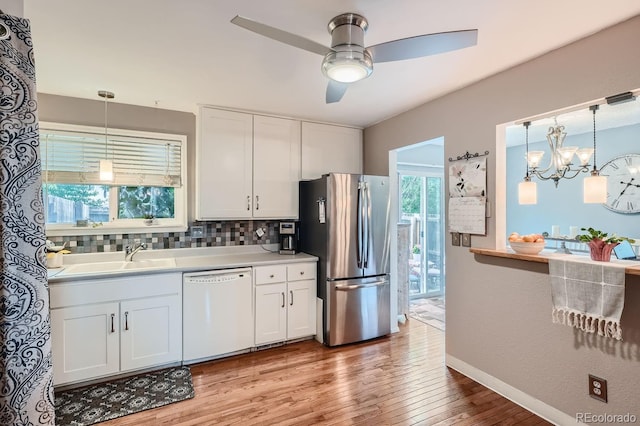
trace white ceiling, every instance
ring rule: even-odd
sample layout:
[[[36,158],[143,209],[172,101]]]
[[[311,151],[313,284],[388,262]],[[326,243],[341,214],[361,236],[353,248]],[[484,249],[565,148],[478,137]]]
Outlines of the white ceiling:
[[[31,20],[39,92],[98,100],[97,91],[103,89],[115,92],[115,102],[150,106],[195,112],[199,103],[366,127],[631,17],[640,14],[640,2],[636,0],[617,0],[613,2],[574,0],[446,0],[262,0],[24,0],[24,16]],[[233,25],[228,21],[238,14],[327,45],[331,42],[326,26],[331,18],[343,12],[355,12],[363,15],[370,21],[364,44],[369,45],[427,33],[478,28],[478,46],[435,56],[376,65],[372,77],[352,85],[340,103],[325,105],[326,79],[320,71],[322,57],[263,37]]]

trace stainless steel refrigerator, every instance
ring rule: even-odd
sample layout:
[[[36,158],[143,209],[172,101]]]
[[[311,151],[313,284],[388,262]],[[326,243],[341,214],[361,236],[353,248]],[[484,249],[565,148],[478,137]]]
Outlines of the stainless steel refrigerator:
[[[300,250],[319,257],[318,272],[318,295],[323,301],[323,321],[324,343],[333,346],[365,340],[385,335],[390,333],[389,232],[389,177],[332,173],[315,180],[300,182],[300,211],[299,232]]]

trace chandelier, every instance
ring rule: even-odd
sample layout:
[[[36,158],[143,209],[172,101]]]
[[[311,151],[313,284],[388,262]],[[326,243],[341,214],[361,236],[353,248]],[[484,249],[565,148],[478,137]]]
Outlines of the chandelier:
[[[595,150],[594,148],[579,148],[575,146],[563,146],[566,137],[565,126],[557,124],[557,119],[553,118],[556,125],[549,127],[546,137],[550,150],[550,159],[548,165],[544,168],[539,167],[546,151],[527,151],[527,161],[529,174],[541,180],[553,180],[556,188],[561,178],[569,179],[573,179],[582,172],[589,172],[589,162]],[[575,155],[581,164],[575,166],[572,161]],[[526,122],[527,129],[530,122]],[[596,110],[598,105],[594,105]]]
[[[584,180],[584,194],[583,199],[584,203],[604,203],[606,199],[606,176],[601,176],[596,165],[596,112],[599,108],[598,104],[588,107],[593,114],[593,148],[579,148],[575,146],[563,146],[566,137],[565,126],[559,125],[555,119],[554,126],[549,127],[546,137],[550,150],[550,159],[548,165],[543,169],[540,165],[546,151],[529,151],[528,136],[530,121],[524,122],[526,143],[526,157],[527,163],[525,179],[518,186],[519,204],[537,204],[537,188],[536,183],[532,181],[534,177],[541,180],[552,180],[557,188],[560,179],[573,179],[581,173],[591,173]],[[593,155],[593,165],[591,172],[589,161]],[[579,161],[579,165],[573,164],[574,155]]]

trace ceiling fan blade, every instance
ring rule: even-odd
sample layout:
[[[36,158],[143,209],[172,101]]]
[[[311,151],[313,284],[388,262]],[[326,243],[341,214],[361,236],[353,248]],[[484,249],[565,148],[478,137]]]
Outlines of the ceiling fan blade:
[[[314,53],[316,53],[323,56],[332,51],[331,49],[313,41],[297,35],[246,18],[236,15],[231,21],[231,23],[271,39]]]
[[[432,55],[469,47],[477,44],[477,29],[428,34],[401,39],[375,45],[367,48],[372,56],[374,63],[377,63],[409,59]]]
[[[326,95],[326,104],[333,103],[340,101],[347,89],[349,84],[347,83],[343,83],[332,80],[330,80],[327,86]]]

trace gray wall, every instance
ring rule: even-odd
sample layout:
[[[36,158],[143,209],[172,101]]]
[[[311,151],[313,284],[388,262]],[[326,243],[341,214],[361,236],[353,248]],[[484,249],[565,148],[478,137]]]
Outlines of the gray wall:
[[[589,174],[583,173],[573,179],[562,179],[556,189],[552,181],[541,181],[536,179],[538,191],[538,203],[534,205],[518,205],[517,188],[525,173],[525,145],[507,148],[507,167],[506,174],[507,196],[507,233],[515,231],[521,234],[551,232],[551,225],[559,225],[563,235],[569,234],[569,226],[592,227],[623,236],[640,237],[640,214],[622,214],[611,211],[599,204],[583,204],[583,178]],[[640,125],[635,125],[597,131],[597,162],[599,167],[615,157],[628,153],[640,153]],[[590,147],[593,142],[593,133],[566,136],[564,146]],[[530,144],[530,150],[545,150],[543,164],[547,164],[549,152],[547,141]],[[568,210],[567,206],[579,206]]]
[[[446,353],[491,376],[571,416],[584,411],[595,413],[639,413],[640,402],[637,386],[640,380],[640,277],[628,275],[625,308],[622,322],[624,342],[616,342],[596,336],[587,336],[568,327],[551,324],[551,298],[546,265],[520,261],[473,255],[465,247],[452,247],[448,240],[446,251],[447,300],[446,319]],[[630,20],[457,91],[366,129],[364,133],[364,171],[373,174],[388,174],[388,150],[441,136],[445,137],[445,157],[454,157],[467,151],[476,152],[491,151],[488,160],[488,196],[493,203],[502,176],[496,176],[496,125],[600,98],[640,87],[640,57],[637,53],[637,42],[640,38],[640,15]],[[589,372],[609,380],[609,404],[604,404],[587,396],[587,376]],[[474,236],[471,243],[476,247],[494,248],[496,244],[496,224],[496,211],[488,220],[487,237]],[[566,210],[577,208],[566,203]]]

